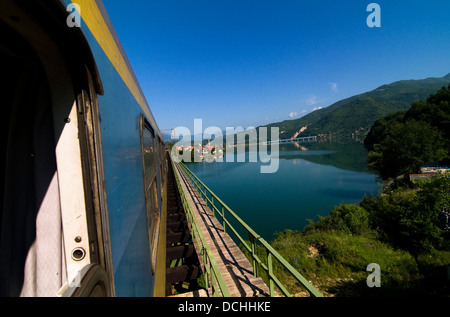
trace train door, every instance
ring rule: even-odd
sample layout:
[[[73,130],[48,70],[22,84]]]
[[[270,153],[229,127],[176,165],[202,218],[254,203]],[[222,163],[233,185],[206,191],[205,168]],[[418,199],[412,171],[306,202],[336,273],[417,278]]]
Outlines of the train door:
[[[73,47],[77,40],[73,32],[69,34],[57,23],[67,13],[59,1],[41,1],[21,2],[19,7],[15,1],[4,0],[0,2],[0,32],[2,39],[0,46],[0,61],[4,86],[0,86],[2,110],[1,122],[2,130],[2,165],[0,169],[2,175],[0,226],[0,296],[105,296],[114,295],[108,248],[106,204],[102,187],[102,169],[101,146],[96,109],[96,95],[98,91],[98,80],[91,77],[92,67]]]

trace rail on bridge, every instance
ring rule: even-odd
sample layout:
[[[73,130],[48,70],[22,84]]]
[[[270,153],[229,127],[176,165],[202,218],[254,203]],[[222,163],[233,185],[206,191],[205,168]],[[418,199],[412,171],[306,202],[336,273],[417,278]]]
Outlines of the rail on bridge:
[[[274,144],[278,144],[296,142],[313,142],[317,141],[317,136],[307,136],[309,137],[304,137],[288,139],[281,139],[270,141],[265,142],[262,144],[268,144],[266,145]]]
[[[279,280],[274,271],[274,265],[281,267],[292,276],[292,280],[298,282],[311,296],[322,297],[321,293],[316,289],[268,243],[254,231],[215,194],[182,163],[172,163],[172,168],[181,203],[185,212],[194,247],[197,253],[208,293],[208,296],[243,297],[250,296],[293,296],[286,286]],[[237,238],[244,253],[237,245],[230,236],[229,231]],[[263,256],[257,252],[257,246],[264,249]],[[242,232],[248,233],[248,239],[242,238]]]

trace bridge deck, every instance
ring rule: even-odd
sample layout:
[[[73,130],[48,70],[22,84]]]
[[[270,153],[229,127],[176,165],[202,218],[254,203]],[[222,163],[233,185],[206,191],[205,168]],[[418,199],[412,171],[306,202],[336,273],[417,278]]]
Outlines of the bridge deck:
[[[183,188],[187,194],[188,198],[201,229],[224,278],[232,297],[269,296],[269,289],[262,279],[253,276],[253,267],[246,257],[227,233],[225,233],[222,226],[212,212],[200,195],[177,166],[174,172],[178,173],[181,180]],[[198,246],[195,245],[199,257],[201,257],[201,253]]]

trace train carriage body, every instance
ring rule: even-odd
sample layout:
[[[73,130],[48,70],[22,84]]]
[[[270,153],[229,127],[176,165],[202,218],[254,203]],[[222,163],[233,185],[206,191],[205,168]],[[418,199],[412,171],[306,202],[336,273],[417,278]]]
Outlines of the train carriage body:
[[[0,3],[1,54],[2,72],[8,83],[2,87],[3,133],[2,151],[4,160],[0,247],[0,296],[165,296],[165,219],[167,159],[161,133],[101,1],[95,0],[77,0],[78,10],[70,0],[5,0]]]

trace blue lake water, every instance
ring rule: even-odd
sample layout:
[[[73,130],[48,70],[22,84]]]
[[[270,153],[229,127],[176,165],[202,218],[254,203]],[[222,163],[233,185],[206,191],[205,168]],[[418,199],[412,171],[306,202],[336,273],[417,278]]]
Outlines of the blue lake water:
[[[367,152],[362,144],[357,142],[342,142],[338,143],[328,142],[280,145],[280,152],[279,167],[277,172],[269,174],[260,174],[260,166],[269,163],[253,162],[233,162],[191,163],[186,165],[193,172],[256,232],[269,242],[275,238],[274,233],[287,229],[302,230],[310,219],[317,221],[318,215],[324,216],[328,215],[334,207],[342,203],[357,203],[366,195],[377,194],[379,189],[377,182],[377,175],[367,169]]]

